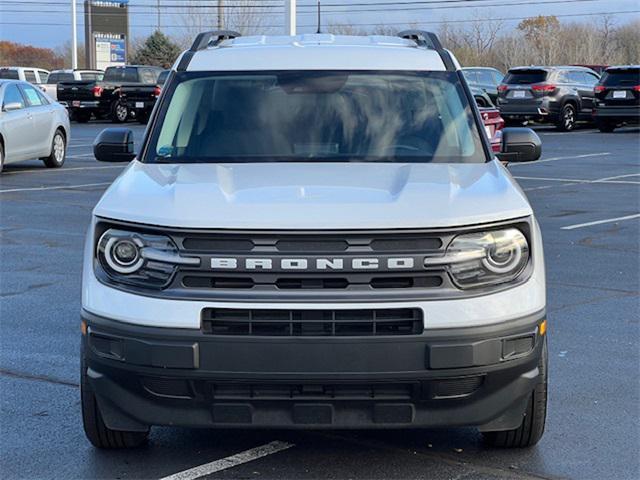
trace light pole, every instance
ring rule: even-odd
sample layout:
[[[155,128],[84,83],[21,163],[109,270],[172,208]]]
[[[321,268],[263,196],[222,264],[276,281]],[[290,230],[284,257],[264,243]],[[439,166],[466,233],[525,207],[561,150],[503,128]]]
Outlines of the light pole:
[[[72,12],[72,67],[74,70],[78,68],[77,49],[77,19],[76,4],[76,0],[71,0]]]
[[[285,0],[285,35],[296,36],[296,0]]]
[[[223,0],[218,0],[217,5],[217,26],[218,30],[222,30],[224,29],[224,25],[223,4]]]

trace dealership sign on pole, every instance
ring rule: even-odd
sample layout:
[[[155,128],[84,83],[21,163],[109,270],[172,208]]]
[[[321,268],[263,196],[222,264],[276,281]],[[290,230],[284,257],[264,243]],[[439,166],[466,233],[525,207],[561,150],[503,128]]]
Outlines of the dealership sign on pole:
[[[86,0],[84,4],[85,10],[85,31],[86,63],[89,68],[105,69],[110,66],[124,65],[127,61],[128,45],[128,0]]]

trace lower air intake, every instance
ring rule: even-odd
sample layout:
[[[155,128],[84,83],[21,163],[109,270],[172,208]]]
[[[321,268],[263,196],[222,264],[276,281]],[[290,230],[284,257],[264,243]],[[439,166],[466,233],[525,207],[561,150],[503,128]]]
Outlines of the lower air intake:
[[[377,309],[355,310],[271,310],[209,308],[202,310],[202,328],[205,333],[215,335],[258,336],[319,336],[323,337],[336,336],[396,336],[421,334],[423,330],[423,314],[421,309]]]

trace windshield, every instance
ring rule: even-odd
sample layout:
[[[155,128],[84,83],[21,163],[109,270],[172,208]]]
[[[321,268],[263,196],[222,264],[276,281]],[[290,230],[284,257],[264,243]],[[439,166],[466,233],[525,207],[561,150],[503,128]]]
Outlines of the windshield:
[[[455,72],[393,73],[298,71],[281,72],[223,73],[178,73],[165,98],[159,116],[164,122],[151,135],[145,161],[176,163],[203,162],[216,163],[298,161],[373,161],[479,163],[486,161],[478,130],[461,84]]]

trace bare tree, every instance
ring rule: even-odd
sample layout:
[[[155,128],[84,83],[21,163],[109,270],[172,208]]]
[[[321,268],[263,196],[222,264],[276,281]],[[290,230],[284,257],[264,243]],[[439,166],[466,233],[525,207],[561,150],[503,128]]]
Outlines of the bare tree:
[[[280,1],[267,1],[257,5],[251,0],[227,0],[219,4],[212,2],[208,5],[203,5],[202,0],[187,0],[184,7],[179,15],[178,21],[182,26],[183,38],[180,43],[188,45],[196,34],[203,31],[215,29],[219,24],[225,29],[236,30],[243,34],[266,34],[273,33],[274,27],[280,24],[282,14],[272,8],[282,6]]]

